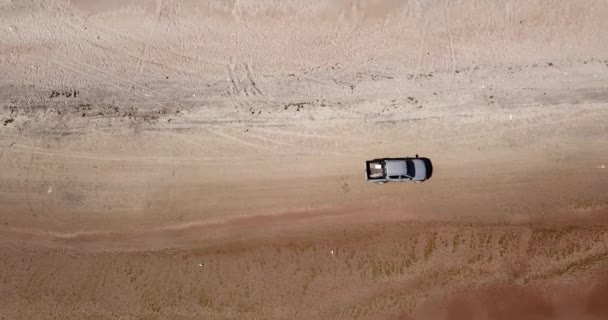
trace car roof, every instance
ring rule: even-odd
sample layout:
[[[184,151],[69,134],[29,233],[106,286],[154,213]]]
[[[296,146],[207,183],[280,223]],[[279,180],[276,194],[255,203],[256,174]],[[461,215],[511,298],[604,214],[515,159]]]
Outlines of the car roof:
[[[407,176],[407,164],[405,160],[386,160],[385,162],[386,174],[387,176],[391,176],[400,175]]]

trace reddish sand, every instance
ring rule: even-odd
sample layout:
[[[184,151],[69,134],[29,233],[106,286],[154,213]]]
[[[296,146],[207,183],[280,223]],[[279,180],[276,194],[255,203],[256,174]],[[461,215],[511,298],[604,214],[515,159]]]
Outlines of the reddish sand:
[[[98,1],[88,0],[0,1],[0,319],[606,319],[608,295],[608,51],[608,1],[441,0],[237,1],[152,0]],[[374,185],[364,181],[363,163],[370,158],[413,155],[429,156],[435,167],[433,178],[424,183]]]

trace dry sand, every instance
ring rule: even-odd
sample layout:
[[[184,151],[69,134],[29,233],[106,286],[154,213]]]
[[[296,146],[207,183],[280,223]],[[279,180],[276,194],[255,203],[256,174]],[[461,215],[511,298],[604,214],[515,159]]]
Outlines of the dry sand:
[[[0,319],[606,319],[608,295],[608,41],[608,1],[443,0],[379,1],[275,1],[111,0],[0,1]],[[436,168],[432,179],[422,184],[375,185],[364,182],[363,163],[369,158],[417,154],[431,158]]]

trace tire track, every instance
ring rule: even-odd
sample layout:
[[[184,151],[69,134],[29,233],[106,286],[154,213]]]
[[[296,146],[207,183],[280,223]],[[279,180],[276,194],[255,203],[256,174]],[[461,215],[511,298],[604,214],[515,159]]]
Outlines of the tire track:
[[[200,150],[208,150],[211,145],[205,145],[200,143],[195,140],[196,136],[192,135],[179,134],[175,133],[170,134],[178,138],[183,141],[183,142],[196,147]],[[218,162],[219,161],[230,160],[242,160],[242,158],[240,157],[236,157],[232,158],[228,157],[217,157]],[[226,139],[227,134],[223,133],[222,138],[222,139]],[[219,137],[220,135],[215,134]],[[216,159],[214,158],[208,158],[211,159]]]
[[[256,127],[256,130],[260,131],[264,131],[269,133],[281,135],[289,135],[307,138],[328,139],[339,139],[340,137],[335,136],[323,135],[308,133],[304,133],[289,131],[285,130],[271,129],[260,127]]]
[[[154,16],[154,25],[151,34],[152,39],[156,33],[158,26],[160,22],[160,15],[164,2],[163,0],[156,0],[156,6]],[[145,66],[145,62],[148,57],[149,48],[148,50],[149,45],[148,43],[144,43],[141,56],[139,60],[137,74],[138,78],[143,72]]]
[[[295,149],[299,149],[302,147],[293,144],[273,139],[269,138],[259,135],[249,132],[246,132],[246,135],[251,137],[265,142],[274,144],[282,146],[286,146],[291,147]]]
[[[246,96],[264,96],[264,94],[257,84],[254,76],[253,69],[249,63],[239,64],[236,60],[236,56],[231,56],[227,67],[228,71],[228,77],[231,84],[231,90],[235,95]]]
[[[173,71],[185,75],[193,77],[200,77],[200,74],[195,73],[185,69],[178,66],[170,66],[166,64],[158,62],[149,58],[145,59],[145,63],[158,66],[158,67]],[[112,47],[108,47],[91,41],[90,44],[95,47],[103,50],[113,54],[117,56],[125,56],[131,58],[135,61],[140,60],[140,55],[125,51],[120,51]]]
[[[451,64],[450,88],[450,91],[452,88],[455,75],[456,67],[455,49],[454,49],[452,29],[451,24],[450,17],[448,12],[449,8],[447,3],[443,7],[445,23],[449,39],[449,45]]]
[[[232,91],[237,95],[241,95],[243,91],[241,91],[238,79],[236,77],[236,69],[235,56],[231,56],[229,60],[228,69],[229,81],[231,82],[232,86]]]
[[[245,134],[251,137],[262,141],[266,143],[271,143],[276,145],[289,147],[293,150],[299,151],[306,150],[314,154],[321,155],[332,155],[339,156],[344,155],[343,153],[334,151],[327,151],[323,152],[320,148],[316,148],[311,146],[308,146],[303,144],[299,145],[286,142],[277,140],[259,135],[249,132]]]
[[[204,151],[210,148],[209,147],[196,141],[195,136],[193,135],[180,134],[172,132],[165,132],[179,139],[185,143],[191,146],[193,146],[199,148],[199,150],[203,150]]]
[[[139,59],[138,64],[136,78],[140,76],[143,72],[144,66],[144,60],[146,60],[147,56],[147,44],[144,44],[144,46],[142,50],[142,53]]]
[[[122,40],[126,43],[132,44],[136,44],[140,46],[147,46],[148,50],[158,51],[182,60],[187,60],[197,64],[203,63],[212,66],[220,67],[226,65],[219,59],[217,60],[203,59],[191,56],[160,47],[148,42],[132,38],[124,35],[124,31],[117,30],[110,27],[105,26],[102,28],[93,21],[84,17],[79,16],[78,12],[73,12],[76,22],[66,24],[66,27],[71,29],[74,33],[80,37],[79,41],[82,41],[90,44],[94,46],[100,46],[98,42],[104,42],[114,50],[121,49],[117,51],[121,54],[126,53],[131,56],[138,57],[142,56],[140,52],[136,52],[127,46],[123,45],[116,41],[112,43],[108,43],[107,38],[113,37],[117,39]],[[89,36],[87,36],[81,28],[75,27],[78,23],[87,25],[90,30],[98,32],[101,37],[95,41],[91,40]],[[154,63],[163,65],[159,62]]]
[[[237,160],[240,158],[210,157],[165,157],[135,156],[105,156],[93,153],[77,152],[66,152],[48,151],[44,148],[34,147],[16,143],[11,148],[11,152],[38,155],[57,157],[61,157],[82,159],[104,161],[133,161],[137,162],[141,161],[158,162],[196,162],[207,161],[211,162],[216,161],[222,161]]]
[[[149,89],[130,80],[119,76],[115,76],[90,65],[79,63],[72,59],[65,57],[63,58],[68,62],[58,62],[59,59],[46,59],[29,56],[30,59],[40,62],[53,64],[61,68],[72,72],[86,78],[104,83],[121,91],[125,91],[125,88],[115,83],[121,83],[130,85],[143,91],[149,91]],[[163,103],[157,101],[159,98],[153,99],[141,93],[140,97],[145,100],[158,106],[163,107]],[[70,66],[71,64],[90,72],[84,72]],[[108,79],[104,80],[102,77],[96,77],[90,74],[94,74],[96,73],[103,76]]]
[[[208,132],[212,133],[219,137],[224,138],[224,139],[236,142],[240,144],[254,148],[257,151],[263,150],[267,150],[276,151],[276,149],[256,144],[243,140],[231,135],[221,131],[221,129],[215,128],[216,129],[209,128],[205,128]]]
[[[424,55],[424,51],[425,41],[426,30],[427,20],[423,18],[425,20],[423,20],[420,32],[420,39],[418,47],[418,54],[415,72],[415,74],[413,78],[414,80],[418,78],[421,72],[420,72]]]
[[[256,95],[256,93],[259,95],[264,95],[257,85],[257,84],[253,75],[253,70],[250,64],[246,63],[245,66],[247,73],[247,79],[254,91],[254,95]]]
[[[191,230],[214,228],[221,228],[234,226],[253,225],[264,224],[269,222],[284,221],[301,221],[305,219],[312,219],[344,216],[344,212],[325,212],[321,209],[313,211],[307,209],[299,210],[292,210],[288,212],[280,211],[275,213],[244,216],[236,216],[225,218],[217,218],[193,221],[166,225],[152,228],[127,231],[109,230],[93,230],[68,232],[52,231],[41,229],[22,227],[0,227],[0,231],[5,235],[10,233],[12,237],[29,242],[37,242],[44,241],[53,242],[57,244],[64,244],[77,243],[80,245],[84,243],[97,243],[101,242],[123,244],[129,243],[134,239],[147,239],[157,236],[163,237],[165,233],[180,232]]]

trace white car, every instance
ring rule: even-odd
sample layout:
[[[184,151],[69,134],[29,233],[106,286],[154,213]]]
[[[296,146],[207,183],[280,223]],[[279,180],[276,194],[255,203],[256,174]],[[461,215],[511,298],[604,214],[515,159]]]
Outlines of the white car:
[[[430,179],[432,175],[433,167],[429,158],[420,158],[417,154],[415,158],[408,157],[402,158],[383,158],[366,161],[366,177],[367,181],[382,184],[388,182],[421,182]]]

